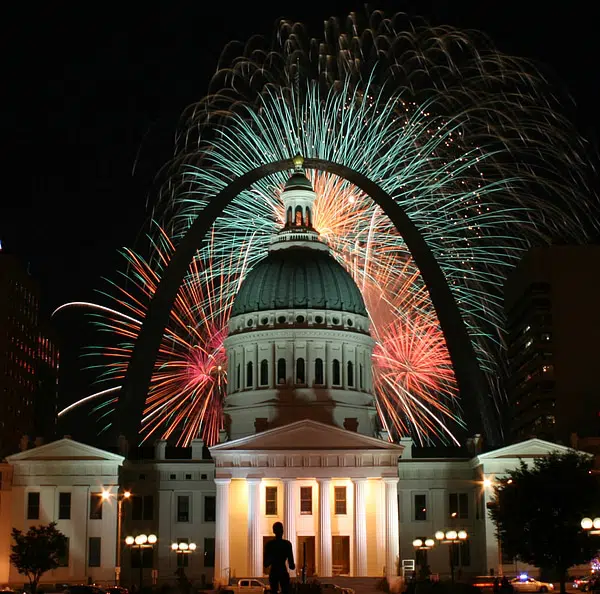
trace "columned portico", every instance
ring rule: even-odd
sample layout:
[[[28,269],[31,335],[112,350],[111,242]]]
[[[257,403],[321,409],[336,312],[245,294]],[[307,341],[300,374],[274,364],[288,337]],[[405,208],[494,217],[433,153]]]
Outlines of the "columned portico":
[[[367,576],[367,533],[366,510],[366,492],[367,480],[364,478],[351,479],[354,485],[354,565],[353,576]]]
[[[398,477],[384,477],[383,480],[385,484],[385,514],[386,536],[386,576],[390,578],[398,575],[399,539],[399,527],[398,523],[399,519],[398,510]]]
[[[263,551],[261,530],[260,497],[261,478],[249,477],[246,480],[248,487],[248,571],[250,576],[257,577],[262,576],[262,557]]]
[[[229,554],[229,491],[231,480],[230,478],[215,478],[216,490],[216,521],[215,544],[215,561],[214,578],[216,583],[228,583],[230,567]]]
[[[327,577],[332,575],[332,543],[331,520],[331,480],[328,478],[322,478],[317,480],[319,487],[319,558],[318,575],[322,577]]]
[[[284,537],[291,542],[295,561],[298,563],[297,548],[296,523],[297,505],[297,485],[294,479],[287,478],[283,480],[284,486]],[[296,570],[290,570],[290,574],[293,578],[296,574]]]

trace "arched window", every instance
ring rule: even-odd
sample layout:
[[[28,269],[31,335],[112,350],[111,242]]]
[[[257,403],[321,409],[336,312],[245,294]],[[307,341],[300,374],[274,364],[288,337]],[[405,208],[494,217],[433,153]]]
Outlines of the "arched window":
[[[354,387],[354,366],[352,362],[348,360],[347,367],[347,383],[349,387]]]
[[[277,384],[286,384],[287,380],[286,375],[286,362],[284,358],[279,358],[277,364]]]
[[[306,209],[306,213],[305,218],[307,227],[312,225],[312,218],[310,208],[307,207]]]
[[[293,212],[292,207],[289,207],[287,211],[287,223],[290,227],[292,225],[293,219]]]
[[[294,221],[295,226],[302,226],[303,223],[302,218],[302,208],[301,206],[297,206],[295,210],[295,223]]]
[[[333,360],[332,373],[332,384],[335,386],[339,386],[341,383],[340,364],[339,360],[335,359]]]
[[[361,390],[364,389],[364,384],[363,369],[363,365],[361,362],[359,365],[359,386]]]
[[[320,385],[324,385],[324,373],[323,360],[318,357],[315,361],[315,373],[314,371],[315,379],[315,384]]]
[[[298,358],[296,362],[296,383],[301,385],[305,384],[305,362],[303,358]]]
[[[247,363],[246,378],[246,386],[248,387],[252,387],[253,385],[253,365],[252,361]]]
[[[268,362],[265,358],[261,361],[260,368],[260,385],[263,386],[267,386],[269,382],[268,371]]]
[[[236,374],[235,381],[234,390],[239,390],[241,385],[241,367],[239,363],[238,363],[236,367]]]

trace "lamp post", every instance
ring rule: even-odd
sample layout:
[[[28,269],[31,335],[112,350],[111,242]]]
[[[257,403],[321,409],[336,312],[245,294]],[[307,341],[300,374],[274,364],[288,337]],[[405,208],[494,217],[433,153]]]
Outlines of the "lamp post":
[[[158,539],[156,535],[152,534],[148,535],[142,534],[135,537],[131,536],[127,536],[125,539],[125,544],[131,548],[132,553],[134,549],[139,549],[139,589],[141,593],[143,583],[143,556],[142,552],[144,548],[149,548],[153,549],[154,543],[155,545]]]
[[[422,539],[417,537],[412,543],[416,551],[426,551],[434,547],[435,543],[434,539],[430,538]],[[427,565],[426,552],[421,554],[421,563],[419,563],[421,574],[423,573],[423,566]]]
[[[435,539],[442,543],[450,545],[450,555],[449,553],[450,561],[451,584],[454,586],[454,545],[465,541],[468,537],[467,531],[462,529],[458,531],[452,529],[445,531],[437,531],[435,534]]]
[[[171,550],[176,553],[177,557],[177,567],[184,567],[184,563],[185,555],[192,554],[196,550],[197,546],[194,542],[190,543],[184,542],[177,543],[173,542],[171,546]]]
[[[122,544],[121,540],[122,536],[122,511],[123,501],[129,499],[131,496],[131,492],[127,490],[117,495],[117,546],[116,555],[115,578],[115,582],[118,587],[120,585],[121,565]]]
[[[581,525],[582,529],[588,533],[594,535],[600,535],[600,516],[593,519],[586,517],[581,520]]]

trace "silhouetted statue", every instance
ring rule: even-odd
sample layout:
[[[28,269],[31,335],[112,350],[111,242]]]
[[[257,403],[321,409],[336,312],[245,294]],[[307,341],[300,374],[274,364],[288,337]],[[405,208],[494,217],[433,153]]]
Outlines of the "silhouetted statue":
[[[284,528],[282,522],[276,522],[273,526],[273,532],[276,538],[270,541],[265,545],[264,554],[264,568],[270,567],[269,575],[269,579],[271,594],[276,594],[281,586],[281,594],[288,594],[289,590],[290,581],[288,569],[295,570],[295,565],[293,555],[293,550],[290,541],[283,539]]]

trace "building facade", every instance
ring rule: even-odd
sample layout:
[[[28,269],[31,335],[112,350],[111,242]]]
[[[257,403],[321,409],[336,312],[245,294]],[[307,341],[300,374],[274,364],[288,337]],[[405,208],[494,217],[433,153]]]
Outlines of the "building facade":
[[[587,245],[583,246],[555,246],[534,248],[528,252],[507,280],[505,288],[505,305],[508,335],[509,383],[507,387],[511,407],[509,432],[514,442],[535,436],[569,445],[571,433],[577,432],[580,437],[600,437],[600,416],[596,375],[597,355],[596,337],[600,331],[600,311],[597,305],[600,298],[600,287],[597,282],[595,272],[600,266],[600,246]]]

